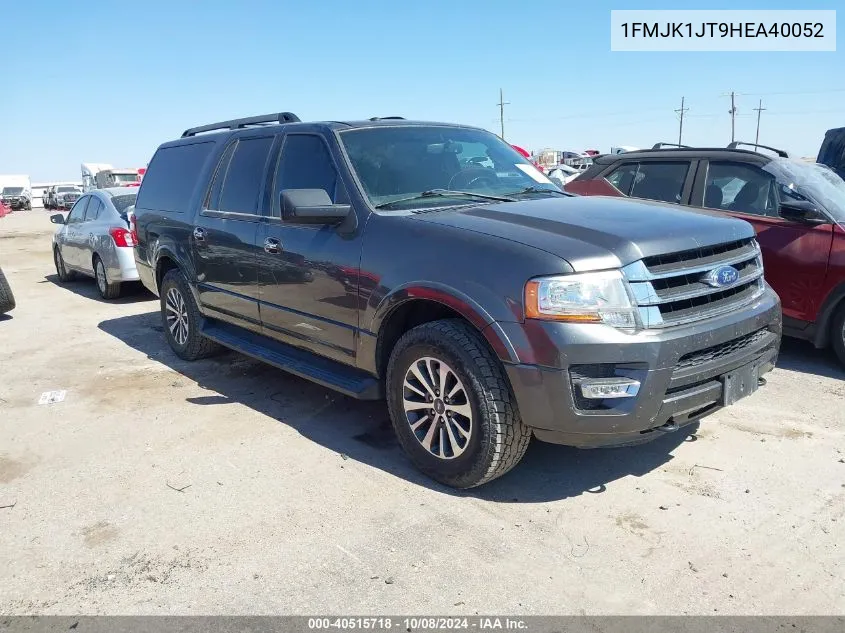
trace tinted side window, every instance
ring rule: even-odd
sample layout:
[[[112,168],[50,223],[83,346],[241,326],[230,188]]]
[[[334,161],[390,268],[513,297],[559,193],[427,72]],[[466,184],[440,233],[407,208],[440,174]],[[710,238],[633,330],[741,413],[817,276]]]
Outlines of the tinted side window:
[[[214,141],[202,142],[159,149],[151,161],[139,191],[137,201],[137,207],[172,212],[186,212],[190,203],[190,199],[206,159],[214,146]]]
[[[96,220],[99,216],[101,212],[103,205],[101,201],[97,198],[92,195],[84,217],[84,221],[89,221]]]
[[[221,157],[215,170],[213,179],[206,198],[204,205],[206,209],[216,209],[219,203],[219,199],[221,190],[232,155],[238,143],[234,141],[226,148]]]
[[[648,163],[644,162],[639,164],[636,176],[634,180],[630,195],[634,197],[680,204],[682,200],[682,193],[690,163],[686,162],[660,163]]]
[[[776,215],[774,176],[752,165],[730,162],[711,162],[708,167],[707,177],[705,183],[704,207],[760,215]]]
[[[638,163],[627,163],[618,167],[610,174],[606,178],[606,180],[625,195],[630,195],[631,187],[637,172],[638,167]]]
[[[220,211],[253,214],[258,213],[258,204],[260,189],[264,178],[266,164],[272,142],[273,137],[243,139],[238,142],[228,166],[217,206]]]
[[[91,198],[89,195],[82,197],[75,203],[70,212],[67,219],[67,224],[77,223],[83,221],[88,203]]]
[[[275,216],[279,215],[279,199],[281,191],[288,189],[324,189],[335,204],[346,202],[345,191],[340,183],[328,149],[321,138],[314,135],[297,134],[286,136],[278,165],[275,181],[273,207]]]

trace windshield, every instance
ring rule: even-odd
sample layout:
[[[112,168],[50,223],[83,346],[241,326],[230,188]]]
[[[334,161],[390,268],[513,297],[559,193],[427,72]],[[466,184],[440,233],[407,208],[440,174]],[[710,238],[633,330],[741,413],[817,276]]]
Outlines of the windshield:
[[[58,193],[69,192],[79,192],[79,189],[75,187],[69,186],[60,186],[62,187],[58,187],[57,191]]]
[[[112,196],[111,201],[118,213],[125,218],[127,208],[135,204],[137,193],[132,193],[130,194],[123,194]]]
[[[2,195],[20,195],[23,191],[23,187],[4,187],[2,191]]]
[[[398,126],[355,129],[341,132],[340,137],[355,171],[372,206],[400,210],[453,206],[457,204],[479,204],[485,202],[483,196],[509,197],[520,193],[546,195],[545,191],[560,194],[560,189],[508,144],[493,134],[482,130],[436,126]],[[438,195],[415,198],[426,192],[438,191]],[[448,191],[464,192],[464,195],[449,196]],[[466,192],[479,195],[467,197]]]
[[[138,179],[138,174],[113,174],[114,182],[136,182]]]
[[[786,159],[775,159],[766,165],[763,169],[773,174],[776,178],[780,189],[781,197],[785,196],[800,199],[807,199],[823,207],[826,212],[839,224],[845,228],[845,181],[829,168],[823,165],[812,163],[804,163]]]

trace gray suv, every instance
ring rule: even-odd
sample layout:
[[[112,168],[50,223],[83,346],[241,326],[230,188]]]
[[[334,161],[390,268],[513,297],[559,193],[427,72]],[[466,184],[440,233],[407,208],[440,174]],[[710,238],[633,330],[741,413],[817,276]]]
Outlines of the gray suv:
[[[507,472],[520,461],[531,438],[585,447],[639,443],[672,432],[755,391],[776,361],[781,333],[780,301],[764,280],[759,248],[749,223],[663,203],[567,195],[495,134],[466,126],[412,122],[397,118],[347,122],[303,123],[290,112],[195,127],[157,150],[141,186],[133,218],[136,264],[143,283],[159,296],[165,337],[177,356],[189,360],[208,356],[221,344],[358,399],[385,399],[399,442],[417,467],[442,483],[461,488],[480,485]]]

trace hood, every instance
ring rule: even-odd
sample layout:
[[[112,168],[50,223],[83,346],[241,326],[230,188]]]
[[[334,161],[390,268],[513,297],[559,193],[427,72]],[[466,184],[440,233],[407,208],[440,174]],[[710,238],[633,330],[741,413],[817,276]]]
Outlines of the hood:
[[[645,257],[682,251],[734,241],[755,236],[753,228],[749,223],[716,213],[664,203],[610,197],[590,196],[591,197],[550,198],[458,208],[415,214],[415,219],[496,236],[547,251],[567,261],[576,272],[621,267]]]

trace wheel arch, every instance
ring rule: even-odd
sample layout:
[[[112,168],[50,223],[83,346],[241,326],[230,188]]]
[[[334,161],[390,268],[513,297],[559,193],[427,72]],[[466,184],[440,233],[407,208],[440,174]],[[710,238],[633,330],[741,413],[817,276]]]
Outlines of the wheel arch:
[[[374,368],[378,376],[384,376],[390,354],[402,334],[423,323],[456,317],[466,322],[481,335],[496,356],[503,362],[518,362],[518,357],[508,338],[488,312],[474,300],[459,291],[441,284],[408,284],[397,289],[381,301],[373,316],[370,332],[378,332],[375,350]]]
[[[816,329],[813,342],[816,348],[824,348],[830,345],[830,327],[833,318],[840,306],[845,305],[845,283],[844,281],[830,291],[822,304],[816,324]]]

